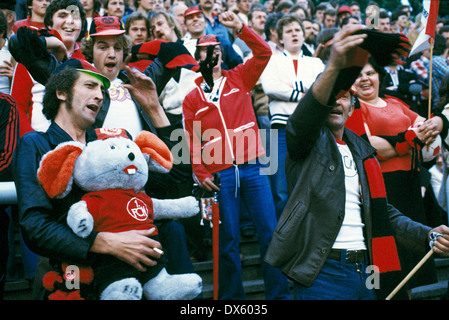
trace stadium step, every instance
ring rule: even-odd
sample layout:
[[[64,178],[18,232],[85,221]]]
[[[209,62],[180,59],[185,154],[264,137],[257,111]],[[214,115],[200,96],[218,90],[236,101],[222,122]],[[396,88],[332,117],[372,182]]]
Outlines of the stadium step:
[[[435,263],[437,274],[437,278],[438,282],[433,284],[422,286],[412,289],[412,300],[439,300],[444,295],[448,293],[449,287],[449,258],[435,258]]]
[[[260,258],[257,237],[250,238],[242,238],[240,248],[242,259],[242,274],[244,287],[247,300],[261,300],[265,299],[264,290],[264,284],[262,278],[260,264]],[[433,284],[419,287],[412,290],[412,300],[437,300],[447,293],[449,277],[449,258],[436,258],[435,263],[437,270],[437,274],[438,282]],[[12,281],[6,282],[5,289],[4,300],[28,300],[32,299],[32,283],[27,280],[20,277],[23,272],[18,270],[19,279]],[[203,299],[208,300],[213,299],[213,271],[212,250],[209,246],[208,259],[205,261],[193,263],[194,269],[203,279]],[[17,253],[15,258],[18,268],[23,268],[21,264],[20,250],[16,243]],[[16,239],[17,244],[19,239]]]
[[[240,251],[242,259],[242,273],[243,285],[245,290],[246,300],[261,300],[265,299],[264,288],[264,283],[262,279],[262,274],[260,262],[259,246],[256,236],[249,238],[242,238],[240,242]],[[194,271],[201,276],[203,280],[203,299],[209,300],[213,298],[213,269],[212,250],[210,247],[210,254],[208,254],[208,260],[201,262],[194,262]]]

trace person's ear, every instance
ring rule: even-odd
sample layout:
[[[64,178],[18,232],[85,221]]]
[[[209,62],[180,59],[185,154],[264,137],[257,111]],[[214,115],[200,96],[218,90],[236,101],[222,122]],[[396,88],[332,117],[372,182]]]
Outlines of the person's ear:
[[[67,93],[63,91],[59,90],[56,90],[56,95],[58,99],[58,100],[63,101],[67,101]]]
[[[348,113],[348,117],[350,117],[352,114],[355,108],[355,104],[356,100],[355,96],[351,95],[350,97],[350,101],[351,105],[350,109]]]
[[[354,110],[354,104],[351,104],[351,107],[349,113],[348,111],[348,116],[349,118],[352,114]]]

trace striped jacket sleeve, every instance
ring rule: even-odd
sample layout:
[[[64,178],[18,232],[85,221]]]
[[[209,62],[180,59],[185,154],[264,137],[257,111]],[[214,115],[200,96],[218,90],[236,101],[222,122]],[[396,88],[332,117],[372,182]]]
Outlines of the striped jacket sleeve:
[[[16,103],[13,97],[9,95],[4,94],[0,94],[0,176],[3,176],[6,171],[9,167],[12,161],[15,150],[17,145],[19,134],[18,111]]]

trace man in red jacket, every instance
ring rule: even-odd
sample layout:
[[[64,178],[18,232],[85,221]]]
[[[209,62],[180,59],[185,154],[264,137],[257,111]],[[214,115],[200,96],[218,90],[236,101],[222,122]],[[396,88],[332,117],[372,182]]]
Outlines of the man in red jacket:
[[[265,153],[260,139],[258,125],[252,105],[250,92],[257,82],[271,56],[271,49],[263,39],[242,23],[234,13],[226,12],[220,15],[220,20],[223,25],[234,30],[239,37],[250,47],[254,56],[245,63],[227,71],[221,69],[221,63],[223,58],[221,44],[214,35],[205,35],[199,39],[195,56],[196,60],[200,62],[202,77],[196,78],[196,87],[185,98],[183,104],[184,123],[190,150],[193,171],[196,179],[203,189],[219,191],[220,214],[221,224],[220,230],[219,299],[244,299],[239,248],[239,210],[240,200],[244,201],[256,228],[260,245],[260,252],[263,257],[276,225],[275,210],[267,177],[260,174],[261,166],[257,159]],[[266,299],[290,299],[287,280],[279,270],[262,261],[262,270],[265,283]],[[213,174],[219,172],[221,184],[218,186],[214,183]]]

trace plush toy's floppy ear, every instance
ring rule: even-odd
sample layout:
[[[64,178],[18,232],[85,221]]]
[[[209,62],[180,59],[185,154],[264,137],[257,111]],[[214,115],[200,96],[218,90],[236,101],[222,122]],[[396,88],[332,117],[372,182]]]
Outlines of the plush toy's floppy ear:
[[[76,142],[69,142],[58,145],[58,147],[44,155],[41,160],[37,175],[38,180],[50,198],[64,198],[71,190],[73,179],[73,171],[76,159],[82,152],[84,148],[83,144]]]
[[[135,139],[134,141],[139,147],[142,153],[150,155],[150,165],[152,161],[154,165],[152,169],[163,172],[167,172],[170,171],[173,165],[173,157],[169,149],[165,143],[153,133],[146,131],[142,131]]]

